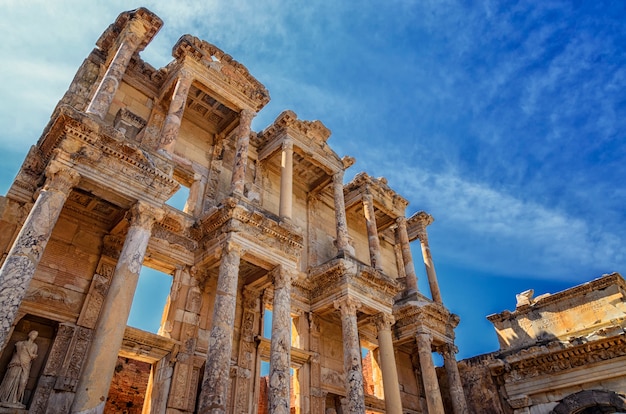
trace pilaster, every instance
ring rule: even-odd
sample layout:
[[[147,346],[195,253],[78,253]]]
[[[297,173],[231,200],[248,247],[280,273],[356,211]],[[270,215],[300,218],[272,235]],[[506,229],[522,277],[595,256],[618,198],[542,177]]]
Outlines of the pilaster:
[[[231,194],[235,195],[244,196],[245,180],[248,158],[248,150],[250,137],[251,123],[255,113],[251,110],[245,109],[240,112],[240,121],[237,133],[236,151],[235,153],[231,183]]]

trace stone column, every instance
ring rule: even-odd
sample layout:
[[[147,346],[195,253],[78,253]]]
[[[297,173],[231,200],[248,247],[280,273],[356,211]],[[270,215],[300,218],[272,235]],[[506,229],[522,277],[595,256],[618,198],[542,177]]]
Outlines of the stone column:
[[[434,219],[430,215],[423,213],[418,216],[418,220],[419,226],[417,230],[417,234],[420,241],[426,271],[433,301],[438,303],[442,303],[441,293],[440,292],[437,277],[428,242],[428,238],[426,230],[426,226],[432,223]]]
[[[290,137],[286,137],[283,142],[282,146],[281,161],[281,174],[280,193],[279,216],[282,218],[292,219],[293,178],[293,141]]]
[[[397,233],[400,244],[406,278],[407,290],[411,293],[418,291],[417,278],[411,252],[409,238],[407,230],[406,217],[400,217],[396,220],[397,226]]]
[[[373,200],[373,196],[368,193],[364,193],[362,201],[367,230],[369,246],[371,266],[377,269],[381,269],[381,262],[382,264],[380,249],[380,243],[377,230]]]
[[[468,410],[464,393],[461,379],[455,355],[458,351],[455,345],[451,344],[445,344],[436,350],[443,356],[444,364],[448,379],[451,400],[453,408],[454,414],[467,414]]]
[[[217,284],[215,302],[212,320],[212,327],[210,332],[208,352],[199,404],[200,413],[224,414],[227,408],[228,400],[229,376],[233,342],[233,328],[235,324],[236,303],[240,260],[241,260],[241,248],[231,241],[227,241],[223,248]]]
[[[248,152],[251,124],[254,113],[252,110],[245,109],[240,112],[240,121],[237,133],[236,153],[234,159],[233,171],[231,181],[231,194],[236,195],[243,196],[245,183],[246,167],[247,169]]]
[[[0,270],[0,350],[4,348],[18,312],[19,307],[25,295],[67,198],[73,187],[78,183],[80,178],[79,174],[53,161],[46,170],[47,180],[14,242]]]
[[[290,373],[291,351],[291,322],[290,318],[291,302],[291,277],[285,269],[278,267],[272,274],[274,286],[271,341],[270,356],[269,391],[269,411],[274,414],[290,414]]]
[[[377,326],[380,360],[383,382],[386,414],[402,414],[402,405],[393,342],[391,328],[394,322],[393,316],[388,314],[378,314],[374,321]]]
[[[359,338],[356,311],[360,308],[361,304],[358,300],[348,296],[346,296],[334,302],[335,308],[340,310],[341,314],[343,345],[345,382],[346,388],[346,400],[347,412],[354,414],[364,414],[365,410],[361,350]]]
[[[425,332],[417,332],[416,339],[423,384],[429,414],[445,414],[439,385],[435,368],[432,356],[432,334]]]
[[[333,175],[333,187],[334,201],[336,225],[337,236],[336,240],[336,244],[339,254],[349,250],[349,239],[348,230],[345,207],[344,190],[343,180],[344,176],[344,170],[342,170]]]
[[[161,141],[160,148],[170,154],[174,154],[174,149],[180,128],[187,98],[193,79],[192,73],[184,69],[180,70],[167,115],[165,119],[161,134]]]
[[[150,238],[153,224],[163,217],[163,211],[139,201],[130,209],[131,217],[130,226],[105,299],[96,325],[92,342],[77,389],[76,396],[72,406],[71,413],[99,413],[103,410],[113,375],[119,351],[122,345],[125,330],[144,257]]]
[[[86,110],[87,113],[93,114],[104,120],[109,110],[111,104],[118,89],[132,56],[143,39],[146,33],[146,29],[140,21],[136,20],[131,20],[126,29],[126,33],[122,34],[124,37],[119,46],[105,73],[103,78]]]

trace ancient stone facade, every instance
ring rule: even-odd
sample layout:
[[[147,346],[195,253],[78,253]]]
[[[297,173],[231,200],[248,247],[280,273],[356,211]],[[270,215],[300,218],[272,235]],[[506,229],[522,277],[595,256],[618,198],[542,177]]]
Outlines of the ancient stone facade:
[[[535,298],[530,290],[517,295],[517,306],[514,312],[507,311],[487,317],[495,326],[500,344],[500,351],[458,362],[471,413],[556,414],[626,413],[626,300],[626,282],[617,272],[558,293],[542,295]]]
[[[361,173],[346,185],[343,172],[355,162],[349,157],[341,158],[326,144],[331,132],[319,121],[303,121],[287,110],[262,131],[251,131],[251,120],[270,101],[267,90],[245,67],[213,45],[188,34],[173,46],[171,64],[156,70],[138,56],[159,30],[163,22],[146,8],[122,13],[99,39],[56,108],[39,141],[32,147],[6,196],[0,199],[0,318],[1,374],[5,371],[14,343],[36,328],[39,353],[32,367],[23,402],[31,413],[94,413],[103,411],[114,376],[125,370],[119,359],[149,363],[150,372],[143,398],[143,413],[256,413],[261,406],[273,413],[444,413],[444,399],[455,414],[468,412],[455,358],[454,330],[460,320],[442,302],[426,230],[433,218],[424,211],[406,218],[407,201],[388,186],[386,180]],[[142,264],[172,275],[172,286],[158,335],[126,326]],[[409,244],[419,239],[431,292],[419,292]],[[177,210],[166,203],[182,185],[190,192],[184,210]],[[440,387],[431,353],[441,352],[448,382]],[[370,352],[365,371],[362,358],[365,348]],[[269,338],[263,335],[263,326],[272,326]],[[267,378],[260,371],[269,362]]]

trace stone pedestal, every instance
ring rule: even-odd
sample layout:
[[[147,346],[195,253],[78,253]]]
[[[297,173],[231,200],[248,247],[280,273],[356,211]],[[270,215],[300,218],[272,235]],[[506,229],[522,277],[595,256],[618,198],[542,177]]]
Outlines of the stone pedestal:
[[[290,318],[291,300],[291,278],[288,272],[281,267],[273,271],[274,288],[270,361],[269,386],[269,404],[270,412],[274,414],[290,414],[290,371],[291,349],[291,322]]]
[[[71,413],[95,413],[102,412],[113,376],[118,354],[122,344],[126,327],[145,253],[150,239],[152,226],[155,222],[163,217],[163,212],[139,201],[131,210],[131,223],[105,299],[96,325],[93,339],[77,389],[76,396],[72,406]]]
[[[358,300],[350,297],[344,297],[334,303],[335,308],[340,310],[341,315],[343,344],[344,368],[346,391],[346,401],[345,403],[347,411],[352,414],[365,414],[365,407],[362,366],[360,341],[358,332],[357,315],[356,313],[361,304]]]
[[[228,391],[230,379],[229,375],[233,341],[233,329],[235,320],[238,279],[241,254],[240,247],[228,240],[223,248],[217,284],[216,295],[209,341],[209,346],[200,396],[199,407],[201,413],[221,414],[226,413],[229,395]]]
[[[250,135],[251,124],[254,112],[245,108],[240,114],[240,121],[237,133],[236,153],[235,153],[232,177],[231,182],[231,194],[235,195],[244,196],[245,179],[248,157],[248,151]]]
[[[394,320],[393,315],[379,314],[375,319],[378,335],[380,361],[383,380],[384,393],[386,414],[402,414],[402,405],[395,357],[391,330]]]
[[[80,176],[75,172],[52,162],[46,172],[47,180],[18,235],[0,270],[0,349],[3,349],[6,344],[20,305],[24,297],[67,198],[72,188],[78,183]]]

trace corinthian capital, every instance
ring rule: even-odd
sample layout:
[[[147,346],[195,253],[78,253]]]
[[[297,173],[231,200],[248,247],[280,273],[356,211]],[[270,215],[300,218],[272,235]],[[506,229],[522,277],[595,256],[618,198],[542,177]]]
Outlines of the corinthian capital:
[[[380,313],[375,316],[374,315],[373,321],[376,326],[377,330],[378,331],[385,330],[389,330],[394,323],[395,323],[395,319],[393,315],[384,313]]]
[[[140,201],[135,204],[129,211],[130,215],[130,225],[139,227],[147,229],[151,229],[155,222],[162,220],[164,216],[164,211],[159,208],[145,203]]]
[[[339,309],[342,315],[356,315],[356,311],[362,306],[362,303],[357,299],[349,296],[345,296],[335,301],[334,300],[334,305],[335,309]]]
[[[60,192],[67,194],[77,185],[80,179],[80,174],[74,170],[55,161],[52,161],[46,169],[45,174],[47,178],[44,188],[45,191],[53,191]]]
[[[274,284],[274,288],[281,288],[287,286],[291,281],[291,275],[289,271],[282,266],[277,266],[271,271],[270,276]]]

